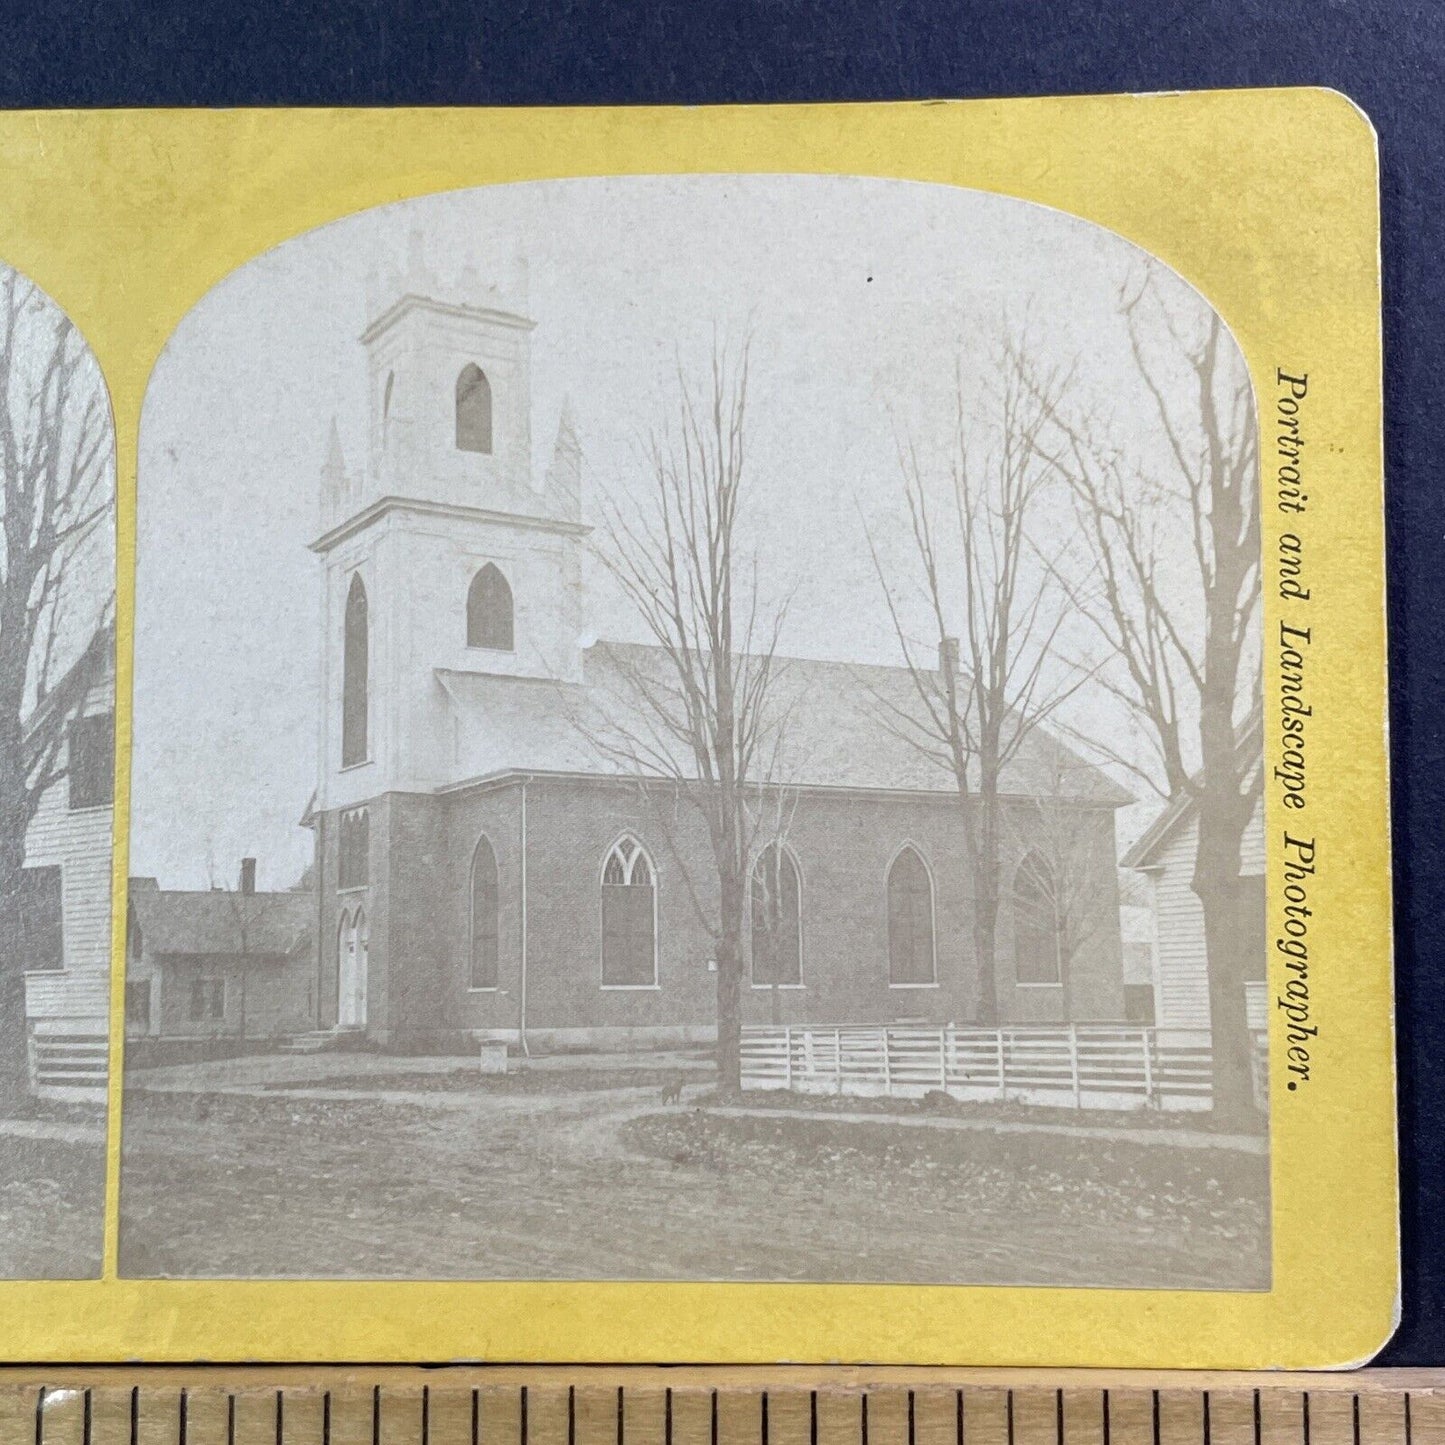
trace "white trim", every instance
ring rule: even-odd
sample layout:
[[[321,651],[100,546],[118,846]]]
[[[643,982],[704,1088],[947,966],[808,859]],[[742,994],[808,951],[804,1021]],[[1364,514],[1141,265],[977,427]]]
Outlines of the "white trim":
[[[1036,981],[1021,981],[1016,978],[1014,984],[1015,988],[1056,989],[1062,989],[1064,985],[1061,980],[1044,982]]]
[[[884,918],[888,960],[888,987],[911,989],[940,987],[937,949],[936,882],[928,856],[922,846],[906,835],[891,856],[884,869]],[[929,887],[930,925],[931,980],[895,982],[893,978],[893,964],[889,923],[890,888],[893,869],[905,851],[910,851],[917,857],[924,868]]]
[[[598,919],[598,986],[602,991],[660,991],[660,947],[658,910],[659,878],[655,861],[635,834],[625,831],[618,835],[605,851],[597,877]],[[605,928],[602,913],[606,887],[629,886],[638,857],[646,862],[651,879],[652,905],[653,981],[649,984],[619,984],[605,982]],[[631,842],[634,850],[631,858],[622,857],[625,874],[623,885],[608,885],[605,880],[606,869],[613,856],[625,842]]]
[[[808,986],[800,982],[792,984],[750,983],[750,989],[761,992],[770,992],[776,989],[780,991],[802,991]]]

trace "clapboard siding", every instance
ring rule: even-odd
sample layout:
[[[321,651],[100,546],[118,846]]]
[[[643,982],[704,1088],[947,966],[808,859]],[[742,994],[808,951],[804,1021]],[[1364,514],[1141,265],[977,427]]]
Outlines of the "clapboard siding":
[[[1192,817],[1180,825],[1156,854],[1149,868],[1153,880],[1157,929],[1158,976],[1155,1015],[1160,1028],[1207,1028],[1209,1024],[1208,984],[1203,911],[1191,887],[1197,843],[1197,820]],[[1241,841],[1241,876],[1260,876],[1265,872],[1264,837],[1260,809],[1258,805]]]
[[[67,805],[67,789],[64,781],[47,791],[27,834],[26,866],[58,865],[62,871],[62,914],[63,944],[66,970],[109,968],[112,814],[110,807],[70,811]]]
[[[26,836],[26,867],[58,866],[61,873],[61,925],[64,972],[33,975],[28,990],[36,1007],[27,1011],[51,1019],[67,1017],[104,1028],[104,1010],[96,1020],[96,1000],[109,987],[111,930],[112,806],[70,809],[68,780],[63,778],[43,795]],[[86,711],[94,714],[110,708],[109,685],[97,692]]]

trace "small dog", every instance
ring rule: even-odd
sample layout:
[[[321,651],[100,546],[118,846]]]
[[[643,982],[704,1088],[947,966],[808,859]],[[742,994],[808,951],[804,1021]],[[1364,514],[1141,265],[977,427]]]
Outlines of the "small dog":
[[[681,1102],[683,1085],[681,1080],[676,1080],[666,1085],[663,1089],[661,1095],[661,1101],[664,1105]]]

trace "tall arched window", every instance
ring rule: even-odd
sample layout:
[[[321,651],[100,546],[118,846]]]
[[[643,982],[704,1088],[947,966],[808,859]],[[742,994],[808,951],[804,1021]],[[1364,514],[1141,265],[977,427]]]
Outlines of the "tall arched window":
[[[467,597],[467,646],[511,652],[514,644],[513,597],[511,589],[503,573],[493,563],[488,563],[472,578]]]
[[[474,363],[468,363],[461,371],[457,379],[455,397],[456,445],[459,450],[487,454],[493,451],[492,400],[491,386],[481,368]]]
[[[650,861],[636,841],[627,836],[615,844],[605,860],[601,883],[602,947],[602,984],[609,987],[651,987],[657,984],[656,914],[654,873]]]
[[[495,989],[498,981],[499,931],[499,901],[498,868],[494,851],[487,837],[482,834],[473,853],[470,883],[470,948],[469,987],[475,989]]]
[[[1014,880],[1013,899],[1016,979],[1019,984],[1059,985],[1062,981],[1062,930],[1053,871],[1038,853],[1029,853],[1020,865]]]
[[[801,933],[800,880],[796,864],[786,849],[774,842],[764,849],[754,867],[751,884],[752,980],[754,984],[796,985],[801,983]]]
[[[368,756],[368,606],[366,593],[360,574],[352,577],[345,607],[343,657],[341,762],[344,767],[364,762]]]
[[[933,889],[931,876],[920,854],[911,846],[905,846],[898,852],[889,869],[887,884],[889,968],[890,984],[896,986],[930,985],[937,981]]]

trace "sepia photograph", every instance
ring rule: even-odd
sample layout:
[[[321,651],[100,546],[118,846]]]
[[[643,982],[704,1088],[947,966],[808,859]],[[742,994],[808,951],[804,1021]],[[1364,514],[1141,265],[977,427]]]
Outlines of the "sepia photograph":
[[[997,194],[863,177],[686,175],[533,182],[426,196],[361,213],[288,241],[225,277],[181,320],[152,375],[140,424],[119,1266],[127,1277],[801,1281],[1263,1291],[1271,1285],[1257,407],[1245,361],[1221,314],[1164,262],[1096,224]],[[39,821],[103,790],[107,910],[110,799],[76,749],[109,726],[109,594],[66,628],[44,622],[12,666],[0,624],[0,784]],[[32,949],[4,978],[26,981],[26,1055],[0,1038],[17,1099],[60,1068],[91,1078],[79,993],[105,1007],[104,939],[92,974],[11,899],[61,888],[54,829],[22,860],[0,859],[0,934]],[[27,1106],[15,1137],[54,1149],[96,1127],[76,1102]],[[24,594],[58,606],[68,575],[52,555]],[[111,467],[109,436],[65,447]]]
[[[0,262],[0,1279],[92,1278],[100,1275],[104,1211],[111,937],[115,669],[115,441],[108,395],[95,358],[71,320],[30,279]]]

